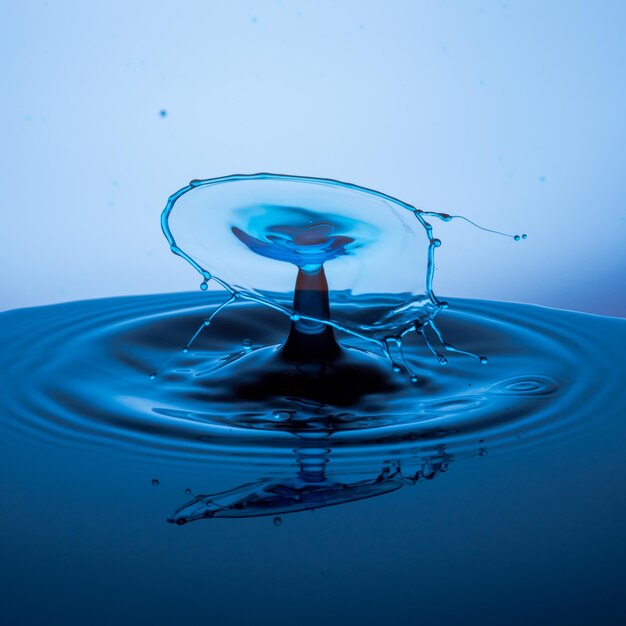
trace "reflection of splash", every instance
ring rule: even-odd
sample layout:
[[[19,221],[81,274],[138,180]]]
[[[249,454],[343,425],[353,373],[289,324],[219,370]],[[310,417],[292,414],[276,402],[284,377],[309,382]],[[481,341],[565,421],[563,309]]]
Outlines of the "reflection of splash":
[[[168,522],[181,525],[202,519],[256,517],[292,513],[349,503],[390,493],[408,485],[413,485],[424,480],[431,480],[446,471],[453,458],[441,447],[437,454],[425,461],[416,469],[404,470],[402,462],[397,460],[385,462],[379,472],[371,478],[359,480],[345,476],[329,474],[328,469],[330,449],[303,448],[295,451],[300,470],[296,475],[268,478],[246,483],[226,491],[205,495],[199,495],[179,508],[168,518]]]

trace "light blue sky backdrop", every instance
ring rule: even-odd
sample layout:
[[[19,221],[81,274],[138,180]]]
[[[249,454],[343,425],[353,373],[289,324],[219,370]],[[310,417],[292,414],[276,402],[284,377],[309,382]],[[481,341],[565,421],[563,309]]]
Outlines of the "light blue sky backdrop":
[[[197,289],[196,273],[169,252],[158,219],[168,196],[194,178],[263,171],[337,178],[381,190],[424,209],[463,214],[486,225],[512,232],[528,232],[529,240],[518,244],[459,226],[441,226],[440,271],[436,285],[441,295],[515,300],[609,314],[625,314],[625,89],[624,82],[626,3],[620,1],[520,0],[227,2],[75,1],[44,2],[3,0],[0,32],[3,96],[0,100],[2,213],[3,233],[0,255],[1,308],[11,308],[73,299]]]

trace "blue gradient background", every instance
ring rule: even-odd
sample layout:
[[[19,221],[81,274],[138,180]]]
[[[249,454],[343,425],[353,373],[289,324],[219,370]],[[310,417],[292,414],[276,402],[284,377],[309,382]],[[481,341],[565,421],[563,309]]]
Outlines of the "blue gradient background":
[[[461,213],[490,227],[529,234],[528,241],[517,243],[475,231],[466,225],[443,225],[437,288],[441,295],[515,300],[619,316],[626,312],[624,230],[625,89],[623,82],[625,2],[534,1],[294,2],[5,2],[0,27],[3,91],[0,102],[3,241],[0,252],[1,308],[9,308],[84,298],[197,289],[199,279],[185,263],[171,255],[160,231],[159,215],[168,196],[191,179],[263,171],[330,177],[372,187],[428,210]]]

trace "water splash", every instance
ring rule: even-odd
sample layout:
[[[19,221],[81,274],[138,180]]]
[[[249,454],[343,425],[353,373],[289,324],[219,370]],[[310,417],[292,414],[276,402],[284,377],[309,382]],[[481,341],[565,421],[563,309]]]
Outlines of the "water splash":
[[[460,218],[482,229],[465,217],[424,211],[381,192],[334,180],[271,174],[254,174],[195,181],[171,196],[161,217],[162,228],[173,252],[187,261],[202,277],[201,289],[206,290],[209,280],[217,283],[230,295],[223,305],[204,320],[182,350],[188,350],[221,311],[242,298],[267,306],[289,317],[293,323],[283,353],[291,362],[312,364],[336,359],[340,351],[333,333],[337,331],[371,343],[390,362],[394,372],[406,371],[414,383],[419,378],[404,355],[405,336],[416,333],[440,363],[446,364],[445,351],[477,357],[484,365],[486,358],[458,348],[445,340],[434,318],[448,306],[434,294],[435,250],[441,246],[428,217],[445,222]],[[333,305],[367,293],[378,304],[368,307],[366,316],[339,315],[348,310]],[[403,294],[399,303],[384,297],[389,292]],[[330,263],[331,286],[329,290],[326,266]],[[297,267],[295,281],[293,272],[284,265]],[[421,278],[416,271],[421,259]],[[420,258],[419,245],[425,246]]]

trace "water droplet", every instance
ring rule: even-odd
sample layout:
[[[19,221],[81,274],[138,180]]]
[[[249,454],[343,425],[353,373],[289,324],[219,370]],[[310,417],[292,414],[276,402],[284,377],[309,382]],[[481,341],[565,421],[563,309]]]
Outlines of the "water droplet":
[[[284,421],[289,420],[292,416],[291,412],[285,411],[276,411],[272,414],[272,418],[277,421]]]
[[[401,371],[400,365],[394,364],[392,366],[393,371],[397,373]]]
[[[250,352],[252,348],[252,341],[249,339],[244,339],[242,342],[242,346],[245,352]]]
[[[479,359],[481,364],[486,365],[488,362],[488,358],[484,356],[480,356]]]
[[[274,526],[278,527],[279,526],[282,524],[282,518],[277,516],[278,517],[274,517],[273,522]]]
[[[520,240],[520,236],[519,235],[515,235],[514,238],[515,241],[519,241]]]
[[[208,286],[206,282],[202,282],[200,285],[200,289],[204,291],[206,291],[208,287]]]
[[[412,375],[411,378],[411,382],[413,383],[417,383],[418,381],[418,377],[414,375]]]
[[[522,234],[522,239],[527,239],[527,234]]]
[[[185,346],[182,350],[183,353],[188,353],[189,351],[189,347],[187,346]]]
[[[167,117],[168,113],[167,110],[163,109],[162,108],[159,112],[159,116],[163,118]]]
[[[300,315],[297,313],[293,313],[292,315],[291,313],[290,319],[293,321],[297,321],[300,319]]]
[[[488,451],[484,448],[481,448],[478,453],[480,455],[478,456],[484,457],[488,455]]]
[[[160,482],[157,478],[153,478],[151,481],[151,484],[154,486],[159,486]]]
[[[187,495],[191,495],[192,494],[192,490],[190,488],[186,488],[185,490],[185,494]]]
[[[440,247],[441,245],[441,240],[436,238],[432,238],[434,239],[431,239],[431,244],[435,247]]]
[[[156,373],[151,373],[149,376],[150,380],[155,380],[157,377]]]

